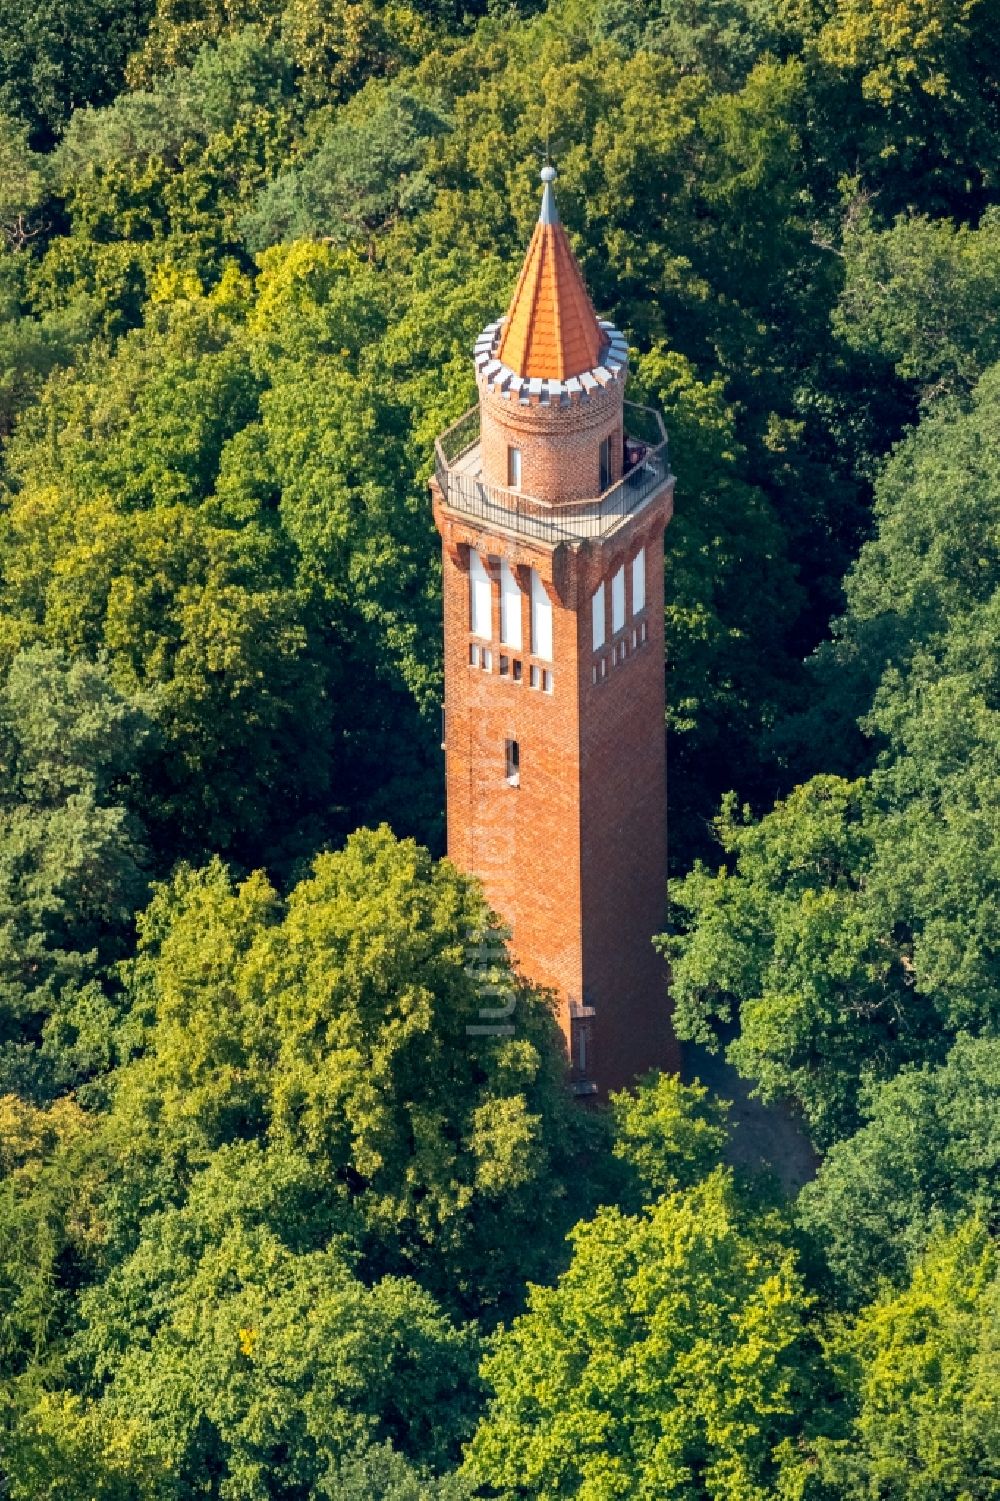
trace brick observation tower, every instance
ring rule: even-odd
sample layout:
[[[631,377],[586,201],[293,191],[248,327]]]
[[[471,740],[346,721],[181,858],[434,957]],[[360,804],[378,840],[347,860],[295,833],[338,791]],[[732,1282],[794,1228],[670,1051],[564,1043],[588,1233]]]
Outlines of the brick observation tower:
[[[544,167],[541,211],[507,316],[487,326],[474,347],[479,404],[439,439],[432,493],[443,549],[448,854],[460,868],[481,878],[488,900],[510,927],[515,958],[526,977],[557,992],[575,1092],[604,1094],[652,1067],[676,1063],[668,1021],[666,968],[649,941],[664,925],[666,881],[663,540],[674,502],[665,431],[659,413],[624,402],[628,352],[622,335],[595,314],[553,199],[554,168]]]

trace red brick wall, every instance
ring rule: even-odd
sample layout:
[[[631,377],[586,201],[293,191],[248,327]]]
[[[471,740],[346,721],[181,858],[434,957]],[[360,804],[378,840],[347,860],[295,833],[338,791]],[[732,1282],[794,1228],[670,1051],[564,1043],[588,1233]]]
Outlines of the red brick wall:
[[[600,443],[605,437],[612,436],[613,482],[621,475],[623,386],[618,380],[584,400],[564,404],[523,404],[481,388],[483,478],[489,485],[507,486],[507,453],[509,445],[522,449],[522,493],[552,503],[595,498],[600,492]]]
[[[512,946],[526,973],[537,983],[579,996],[582,986],[582,945],[580,900],[578,683],[576,671],[576,620],[573,612],[556,606],[553,612],[553,661],[543,662],[530,653],[530,598],[522,586],[522,652],[503,649],[503,654],[523,665],[521,683],[500,676],[499,595],[497,579],[493,583],[492,671],[469,665],[469,582],[466,543],[458,543],[444,552],[445,704],[448,852],[456,864],[482,878],[490,901],[512,928]],[[474,532],[469,533],[485,563],[504,554],[515,568],[537,566],[543,577],[551,572],[551,555]],[[505,778],[505,740],[517,739],[521,753],[520,786],[509,787]],[[552,693],[530,687],[531,665],[552,673]]]
[[[596,1009],[593,1025],[594,1070],[603,1087],[618,1087],[654,1065],[677,1067],[679,1060],[668,1022],[666,966],[648,940],[664,929],[666,914],[666,758],[664,713],[663,513],[658,527],[645,529],[646,603],[640,615],[632,615],[632,561],[638,541],[604,559],[606,645],[594,654],[588,628],[580,658],[581,794],[581,872],[584,999]],[[611,575],[625,561],[626,613],[624,630],[611,634]],[[593,666],[607,662],[606,675],[593,684]],[[616,665],[615,651],[628,653]]]
[[[482,879],[489,901],[511,926],[513,951],[527,977],[558,992],[568,1047],[574,1045],[571,1006],[593,1007],[587,1075],[606,1092],[654,1066],[677,1066],[669,1025],[666,973],[649,940],[664,927],[666,895],[666,788],[664,703],[663,532],[672,511],[672,482],[609,539],[551,548],[483,527],[444,506],[435,487],[435,516],[443,538],[448,852],[457,865]],[[468,547],[475,547],[493,576],[492,670],[470,666]],[[571,469],[588,443],[595,450],[610,421],[620,419],[620,389],[596,422],[577,406],[566,431],[533,434],[555,472],[562,455]],[[532,656],[528,570],[536,567],[553,602],[553,660],[543,663]],[[500,647],[499,572],[505,557],[522,585],[522,652]],[[617,637],[611,633],[611,577],[623,562],[626,566],[626,623]],[[591,599],[601,581],[606,584],[606,645],[596,656],[592,648]],[[646,547],[646,604],[640,616],[632,615],[630,558]],[[520,785],[509,787],[505,775],[505,742],[510,738],[520,746]],[[529,686],[532,665],[552,673],[552,693]],[[500,674],[500,654],[522,663],[521,683]],[[604,658],[608,666],[595,685],[594,666]],[[632,648],[632,633],[645,627],[646,639]],[[624,640],[627,650],[616,663],[612,655]]]

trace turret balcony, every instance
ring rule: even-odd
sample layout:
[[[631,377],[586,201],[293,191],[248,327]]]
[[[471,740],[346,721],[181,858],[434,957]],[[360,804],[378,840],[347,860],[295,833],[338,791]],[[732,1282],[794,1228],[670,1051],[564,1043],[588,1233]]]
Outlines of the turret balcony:
[[[485,525],[551,545],[608,537],[645,507],[671,479],[667,433],[659,412],[626,401],[621,478],[599,495],[579,501],[552,503],[525,493],[517,488],[485,483],[483,472],[479,405],[472,408],[437,439],[435,477],[445,507]]]

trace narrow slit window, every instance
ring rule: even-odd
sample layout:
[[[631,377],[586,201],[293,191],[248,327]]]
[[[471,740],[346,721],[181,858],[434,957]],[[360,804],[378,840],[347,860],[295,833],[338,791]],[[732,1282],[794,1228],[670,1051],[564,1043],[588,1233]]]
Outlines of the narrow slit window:
[[[601,583],[594,595],[592,601],[592,632],[593,650],[596,651],[603,647],[605,639],[605,585]]]
[[[478,552],[474,549],[470,549],[469,559],[470,597],[470,627],[473,635],[488,639],[492,636],[491,603],[491,583],[489,575]]]
[[[645,550],[641,548],[632,563],[632,615],[638,615],[645,608]]]
[[[501,596],[501,642],[520,651],[522,643],[521,591],[514,573],[507,561],[503,560],[501,564],[500,592]]]
[[[624,565],[617,570],[612,579],[612,634],[617,633],[625,624],[625,578]]]
[[[507,452],[508,486],[514,489],[520,489],[522,474],[522,452],[518,447],[509,446]]]
[[[520,761],[519,742],[515,739],[507,739],[505,743],[505,755],[506,779],[509,785],[518,787],[520,780]]]
[[[541,579],[536,570],[532,569],[530,577],[531,591],[531,654],[537,658],[550,661],[553,653],[553,626],[552,605]]]
[[[612,446],[613,440],[610,435],[600,443],[600,492],[602,493],[609,488],[612,482],[613,471],[612,466]]]
[[[522,662],[515,659],[512,665],[513,669],[512,677],[515,682],[520,683],[522,679]]]

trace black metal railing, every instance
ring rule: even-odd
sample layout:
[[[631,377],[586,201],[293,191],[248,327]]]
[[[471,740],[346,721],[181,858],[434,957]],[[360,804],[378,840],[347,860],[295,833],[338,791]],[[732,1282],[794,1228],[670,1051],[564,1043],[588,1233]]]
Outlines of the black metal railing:
[[[442,434],[438,440],[438,449],[449,465],[480,441],[481,421],[480,408],[478,404],[471,408]]]
[[[471,409],[440,437],[436,446],[436,477],[446,503],[454,509],[473,518],[545,542],[573,541],[606,535],[641,507],[647,498],[669,478],[668,440],[661,416],[654,410],[626,403],[626,449],[637,451],[637,461],[613,486],[591,501],[553,504],[504,488],[485,484],[473,462],[459,469],[461,459],[470,459],[479,441],[479,407]],[[632,432],[634,428],[659,439],[654,445]]]

